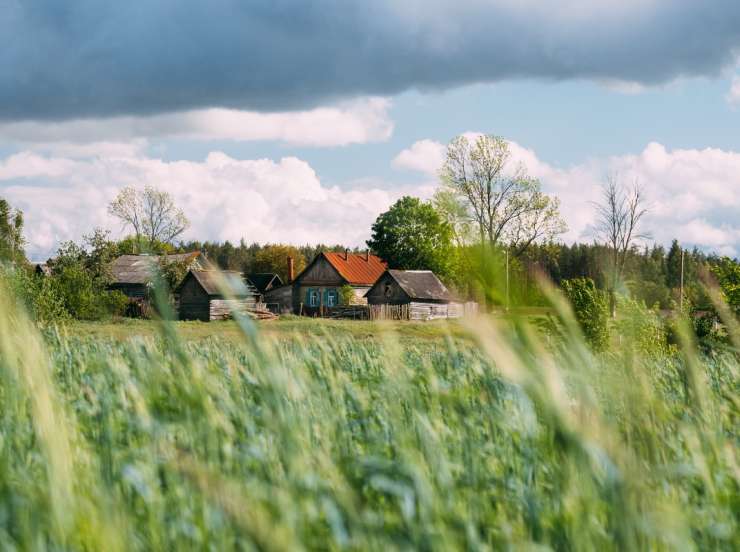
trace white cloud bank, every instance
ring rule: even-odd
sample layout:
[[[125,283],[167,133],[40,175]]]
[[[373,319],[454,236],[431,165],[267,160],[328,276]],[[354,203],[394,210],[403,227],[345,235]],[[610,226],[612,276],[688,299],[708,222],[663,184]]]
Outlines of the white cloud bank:
[[[418,183],[402,187],[365,180],[342,187],[324,185],[309,164],[297,158],[240,160],[215,151],[203,161],[165,161],[148,157],[139,152],[113,151],[112,155],[82,158],[23,151],[0,160],[0,195],[25,212],[29,255],[36,260],[48,257],[62,240],[77,239],[98,225],[120,233],[120,227],[106,212],[107,205],[122,186],[152,184],[171,192],[193,222],[184,239],[278,242],[363,244],[377,215],[405,193],[429,198],[436,181],[436,173],[444,158],[444,145],[425,139],[400,153],[392,164],[424,174]],[[685,243],[733,256],[740,254],[740,154],[716,149],[670,151],[654,142],[638,154],[599,159],[562,169],[540,160],[534,151],[511,142],[513,161],[524,163],[531,175],[540,179],[546,191],[561,198],[562,212],[570,228],[565,240],[592,240],[593,202],[599,198],[600,184],[606,174],[615,173],[628,182],[637,179],[644,187],[651,208],[645,227],[656,241],[667,244],[674,237]]]
[[[276,141],[299,146],[327,147],[383,141],[391,137],[394,126],[389,114],[390,100],[377,97],[368,97],[331,106],[302,111],[265,113],[218,108],[204,109],[148,116],[127,116],[93,119],[80,119],[57,122],[27,121],[0,123],[0,142],[26,144],[37,150],[48,151],[61,155],[84,157],[92,155],[104,156],[131,156],[145,146],[147,139],[182,139],[203,141],[216,140],[251,141]]]
[[[346,189],[322,184],[309,164],[292,156],[279,160],[238,160],[214,151],[202,162],[180,161],[168,162],[143,156],[79,160],[22,152],[0,161],[0,194],[25,212],[29,257],[42,260],[53,253],[60,241],[79,238],[97,225],[119,233],[121,227],[107,213],[107,205],[120,188],[128,185],[141,186],[150,183],[173,194],[177,204],[183,207],[192,224],[183,237],[187,239],[273,242],[310,243],[342,243],[350,245],[362,245],[376,216],[405,193],[428,196],[430,191],[423,186],[391,190],[375,185]]]
[[[591,230],[594,220],[593,202],[600,198],[601,184],[607,174],[615,174],[628,183],[637,181],[644,188],[649,207],[645,225],[654,240],[665,244],[675,237],[687,245],[693,245],[734,256],[740,254],[740,153],[709,148],[702,150],[668,150],[661,144],[651,143],[639,154],[599,159],[566,168],[556,167],[540,160],[535,152],[511,141],[512,163],[522,163],[531,175],[540,179],[545,191],[560,198],[563,213],[570,230],[564,237],[565,241],[594,239]],[[417,170],[429,176],[436,175],[444,158],[445,145],[429,140],[421,140],[400,153],[393,161],[395,167]]]

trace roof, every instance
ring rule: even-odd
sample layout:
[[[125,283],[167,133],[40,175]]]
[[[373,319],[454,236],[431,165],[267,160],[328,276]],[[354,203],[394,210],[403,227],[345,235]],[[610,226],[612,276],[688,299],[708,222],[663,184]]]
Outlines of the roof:
[[[254,295],[255,290],[245,282],[241,273],[237,271],[219,270],[190,270],[188,274],[178,288],[179,290],[191,274],[209,296],[218,296],[223,295],[222,290],[225,287],[227,292],[237,297],[244,297]]]
[[[371,254],[363,254],[328,252],[321,253],[349,285],[373,285],[385,271],[387,267],[386,263],[376,256]]]
[[[260,293],[264,292],[275,287],[281,286],[283,283],[279,275],[272,273],[252,273],[247,275],[248,279]]]
[[[455,299],[450,292],[432,271],[426,270],[395,270],[391,269],[386,272],[393,278],[408,296],[411,300],[446,301],[451,301]]]
[[[162,257],[155,255],[123,255],[117,258],[111,263],[110,270],[113,284],[146,284],[151,281],[156,266],[160,259],[164,258],[165,262],[170,263],[195,261],[200,255],[200,252],[196,252],[168,255]]]

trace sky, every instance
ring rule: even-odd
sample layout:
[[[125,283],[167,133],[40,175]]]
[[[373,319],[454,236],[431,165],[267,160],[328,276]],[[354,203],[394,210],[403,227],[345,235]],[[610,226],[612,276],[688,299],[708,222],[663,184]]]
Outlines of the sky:
[[[646,243],[668,244],[675,237],[684,245],[733,256],[740,255],[740,3],[735,0],[560,0],[557,11],[546,0],[375,0],[256,1],[216,0],[81,1],[0,0],[0,195],[25,212],[28,257],[39,261],[52,255],[61,241],[77,239],[99,226],[120,237],[125,231],[107,212],[107,205],[122,187],[152,185],[170,192],[192,222],[183,239],[364,245],[376,216],[405,194],[428,198],[435,192],[447,142],[459,134],[496,134],[509,140],[513,162],[540,180],[544,191],[559,198],[568,230],[562,241],[593,241],[594,204],[608,175],[643,186],[647,199]]]

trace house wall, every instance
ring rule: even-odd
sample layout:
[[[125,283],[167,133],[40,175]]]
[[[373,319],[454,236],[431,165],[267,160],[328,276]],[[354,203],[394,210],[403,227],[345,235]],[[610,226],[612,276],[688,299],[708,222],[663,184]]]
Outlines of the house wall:
[[[395,305],[408,303],[409,299],[407,295],[394,279],[390,275],[386,273],[379,280],[368,295],[366,299],[368,304],[391,304]],[[387,285],[390,287],[390,295],[386,294]]]
[[[107,287],[111,290],[116,290],[120,291],[130,298],[133,299],[143,299],[148,297],[146,284],[112,284]]]
[[[180,289],[179,302],[179,318],[182,320],[197,320],[206,321],[210,320],[210,303],[209,296],[195,279],[195,278],[189,275]]]
[[[277,314],[288,314],[294,312],[293,301],[293,285],[285,285],[280,287],[274,288],[269,290],[264,293],[264,301],[267,305],[268,309]]]

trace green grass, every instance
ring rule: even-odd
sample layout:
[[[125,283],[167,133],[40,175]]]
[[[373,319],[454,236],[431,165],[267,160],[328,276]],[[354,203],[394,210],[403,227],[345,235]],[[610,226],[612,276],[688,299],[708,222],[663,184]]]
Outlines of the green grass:
[[[402,340],[439,340],[448,335],[463,337],[470,334],[456,321],[411,322],[380,322],[344,320],[316,319],[293,316],[284,316],[277,320],[258,322],[259,331],[265,338],[280,338],[298,335],[321,337],[327,335],[334,337],[351,337],[359,339],[375,339],[384,333],[392,332]],[[101,322],[89,322],[77,321],[68,325],[67,334],[74,337],[91,337],[124,341],[136,337],[155,337],[161,333],[160,323],[156,321],[131,319],[122,319],[117,321]],[[244,334],[238,323],[233,321],[199,322],[173,322],[173,327],[181,339],[188,341],[218,338],[234,343],[244,343]]]
[[[547,340],[521,320],[478,319],[467,324],[380,324],[292,319],[258,325],[132,322],[105,325],[75,324],[64,330],[39,333],[4,293],[0,295],[0,548],[76,550],[290,550],[313,549],[386,550],[525,550],[737,550],[740,505],[738,457],[738,356],[732,350],[701,358],[689,343],[679,350],[640,350],[623,341],[617,349],[594,357],[566,312],[559,330]]]

